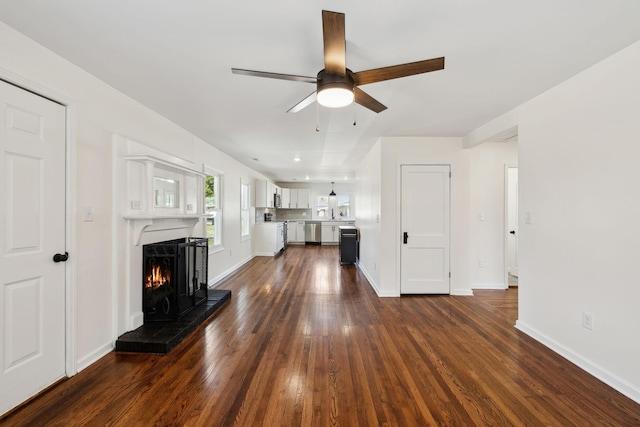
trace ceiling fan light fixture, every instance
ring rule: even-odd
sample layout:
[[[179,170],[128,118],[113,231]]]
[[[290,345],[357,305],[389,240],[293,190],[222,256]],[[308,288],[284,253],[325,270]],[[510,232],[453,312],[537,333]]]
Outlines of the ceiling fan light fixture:
[[[339,108],[347,106],[353,103],[354,99],[354,93],[353,88],[347,85],[338,83],[334,83],[324,86],[317,92],[317,100],[320,105],[330,108]]]

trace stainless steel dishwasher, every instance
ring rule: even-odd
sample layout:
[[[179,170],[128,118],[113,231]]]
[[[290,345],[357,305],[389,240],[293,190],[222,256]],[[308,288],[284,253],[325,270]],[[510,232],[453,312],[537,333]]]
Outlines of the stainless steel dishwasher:
[[[305,221],[305,244],[321,244],[321,222],[317,221]]]

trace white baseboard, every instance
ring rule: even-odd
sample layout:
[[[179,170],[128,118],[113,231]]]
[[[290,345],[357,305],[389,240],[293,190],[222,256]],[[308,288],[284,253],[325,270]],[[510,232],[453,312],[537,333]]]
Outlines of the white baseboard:
[[[141,310],[131,315],[131,318],[132,326],[131,330],[135,330],[136,329],[144,324],[144,314],[142,310]]]
[[[504,283],[481,283],[479,284],[474,284],[470,287],[473,289],[486,290],[504,290],[506,289],[504,285]]]
[[[103,357],[114,350],[114,343],[108,343],[97,349],[88,355],[82,358],[77,360],[76,365],[76,374],[96,362]]]
[[[253,257],[252,255],[236,264],[230,268],[221,273],[214,277],[209,279],[208,284],[208,288],[212,288],[219,282],[236,271],[245,264],[251,260]]]
[[[515,327],[568,360],[596,378],[638,403],[640,403],[640,390],[607,370],[588,360],[552,339],[525,324],[525,323],[517,319]]]
[[[393,294],[389,294],[381,293],[379,287],[379,286],[371,277],[367,270],[358,262],[357,265],[358,267],[362,272],[365,276],[370,285],[374,290],[378,297],[398,297],[401,295]]]
[[[450,291],[450,295],[457,296],[474,296],[473,291],[472,289],[454,289]]]

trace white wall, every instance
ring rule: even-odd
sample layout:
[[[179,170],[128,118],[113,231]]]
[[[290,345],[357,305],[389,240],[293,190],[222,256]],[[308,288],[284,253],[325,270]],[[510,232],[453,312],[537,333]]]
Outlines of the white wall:
[[[380,282],[380,265],[381,244],[380,240],[382,219],[381,210],[381,148],[383,143],[379,140],[359,165],[356,171],[356,198],[359,206],[356,210],[356,225],[360,231],[360,241],[359,266],[366,276],[378,295],[381,295]]]
[[[84,368],[112,349],[118,326],[116,301],[118,297],[110,266],[112,250],[111,233],[112,170],[111,159],[112,135],[116,133],[186,159],[197,160],[224,172],[224,252],[212,255],[209,272],[210,277],[221,276],[251,257],[250,242],[241,242],[239,204],[240,180],[265,179],[264,177],[239,163],[157,114],[20,34],[4,24],[0,23],[0,78],[18,83],[70,105],[71,147],[75,156],[71,164],[72,200],[71,265],[75,275],[75,299],[77,303],[73,310],[75,321],[75,355],[71,363],[78,369]],[[85,206],[94,207],[94,222],[80,221]]]
[[[399,274],[400,268],[399,252],[401,241],[399,210],[400,198],[400,165],[405,164],[418,164],[451,165],[452,176],[451,191],[451,266],[452,270],[451,293],[461,295],[471,295],[470,279],[468,266],[469,252],[469,172],[468,153],[461,148],[461,138],[395,137],[386,137],[381,139],[360,165],[357,171],[357,197],[360,208],[356,212],[358,225],[361,229],[361,265],[373,281],[372,285],[379,296],[400,296]]]
[[[471,285],[472,289],[503,289],[507,286],[506,279],[505,252],[506,211],[505,204],[505,166],[517,166],[518,148],[516,143],[488,142],[469,149],[470,209],[470,265],[469,263]],[[480,267],[480,260],[484,261],[484,267]]]
[[[640,321],[640,275],[637,268],[640,257],[640,193],[637,189],[640,179],[640,41],[519,107],[519,188],[520,226],[519,327],[640,403],[640,341],[637,334]],[[582,327],[582,312],[590,312],[593,317],[593,331]],[[531,225],[523,224],[524,212],[531,212]]]

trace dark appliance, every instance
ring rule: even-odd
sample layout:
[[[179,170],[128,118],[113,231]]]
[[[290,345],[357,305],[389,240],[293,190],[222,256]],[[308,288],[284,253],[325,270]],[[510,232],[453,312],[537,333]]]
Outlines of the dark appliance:
[[[274,207],[276,208],[280,208],[281,206],[281,195],[276,193],[275,195],[274,193]]]
[[[273,217],[273,213],[267,212],[265,213],[264,214],[264,221],[267,222],[271,222]]]
[[[200,304],[207,300],[208,294],[208,238],[189,238],[187,239],[178,239],[145,245],[143,247],[143,304],[144,322],[165,321],[171,321],[178,320]]]
[[[289,222],[285,221],[283,223],[283,241],[284,249],[286,249],[288,245],[288,223]]]
[[[339,226],[339,240],[340,260],[340,264],[355,264],[357,257],[358,239],[358,229],[353,226]]]

